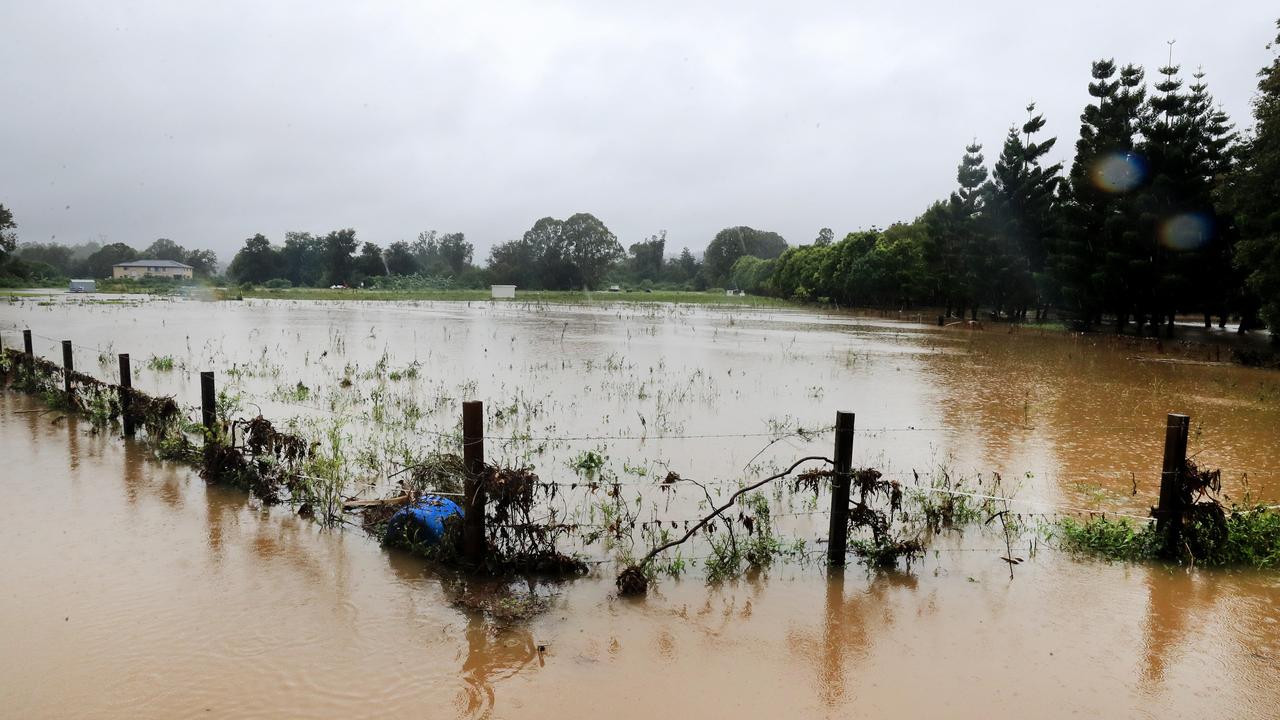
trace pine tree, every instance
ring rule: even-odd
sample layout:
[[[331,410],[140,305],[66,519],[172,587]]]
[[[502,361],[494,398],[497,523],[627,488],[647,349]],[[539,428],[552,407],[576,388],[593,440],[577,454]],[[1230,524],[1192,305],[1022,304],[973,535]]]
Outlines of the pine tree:
[[[1237,137],[1227,115],[1209,94],[1203,70],[1194,74],[1187,105],[1189,167],[1191,172],[1184,200],[1192,209],[1198,209],[1209,230],[1205,245],[1176,257],[1181,274],[1186,277],[1192,291],[1189,300],[1203,312],[1206,328],[1211,326],[1211,314],[1217,312],[1224,326],[1229,306],[1238,295],[1243,279],[1232,271],[1231,259],[1237,234],[1230,212],[1222,212],[1216,191],[1225,181],[1232,167],[1232,153]]]
[[[953,307],[962,318],[966,307],[971,308],[972,316],[976,318],[979,285],[985,268],[986,248],[985,238],[979,227],[979,218],[985,203],[982,190],[988,174],[982,152],[982,145],[974,141],[965,147],[965,153],[957,170],[958,189],[952,193],[946,205],[932,207],[925,216],[933,246],[929,251],[931,272],[939,286],[937,293],[945,303],[947,315],[951,316]]]
[[[990,248],[989,296],[992,300],[997,314],[1006,313],[1011,317],[1025,317],[1028,306],[1035,304],[1038,318],[1051,293],[1045,274],[1049,248],[1057,229],[1057,192],[1061,163],[1043,167],[1041,161],[1056,143],[1056,137],[1037,144],[1033,138],[1046,125],[1043,116],[1035,114],[1035,104],[1027,105],[1028,119],[1020,129],[1010,129],[986,191],[988,199],[984,218],[989,232]]]
[[[1138,197],[1140,243],[1129,259],[1132,274],[1139,334],[1148,316],[1153,327],[1157,327],[1163,314],[1176,312],[1176,299],[1187,287],[1172,267],[1172,244],[1168,239],[1170,228],[1181,216],[1190,175],[1188,103],[1179,74],[1180,67],[1170,63],[1157,70],[1163,77],[1153,86],[1156,92],[1149,97],[1141,121],[1142,139],[1137,148],[1148,164],[1151,178]],[[1188,226],[1186,233],[1198,235],[1197,229]],[[1187,245],[1202,240],[1196,236],[1187,240]]]
[[[1254,130],[1240,154],[1241,161],[1230,177],[1231,181],[1226,194],[1231,206],[1235,210],[1241,237],[1234,260],[1240,271],[1247,274],[1247,287],[1261,303],[1261,312],[1271,331],[1273,341],[1280,341],[1280,203],[1275,199],[1280,198],[1280,54],[1269,65],[1259,72],[1258,94],[1253,102]],[[1280,48],[1280,21],[1277,21],[1278,34],[1271,48]],[[1246,327],[1247,314],[1242,320],[1242,330]]]
[[[1130,257],[1138,244],[1132,192],[1141,181],[1142,166],[1134,151],[1140,111],[1145,102],[1144,70],[1129,64],[1117,71],[1115,61],[1111,59],[1092,62],[1092,79],[1087,90],[1097,101],[1086,106],[1081,115],[1080,137],[1076,144],[1076,155],[1063,188],[1064,234],[1054,251],[1053,268],[1066,307],[1086,326],[1100,320],[1103,310],[1110,310],[1117,316],[1117,330],[1123,329],[1130,308]]]
[[[1213,186],[1229,167],[1227,152],[1234,138],[1224,112],[1214,108],[1201,74],[1197,73],[1194,84],[1184,90],[1179,66],[1169,64],[1159,69],[1164,78],[1154,86],[1158,93],[1150,98],[1142,124],[1143,140],[1138,149],[1150,163],[1150,181],[1139,196],[1139,223],[1144,249],[1135,260],[1143,312],[1150,313],[1153,326],[1165,318],[1171,333],[1174,315],[1179,311],[1221,309],[1229,283],[1226,260],[1230,252],[1229,226],[1214,209]]]

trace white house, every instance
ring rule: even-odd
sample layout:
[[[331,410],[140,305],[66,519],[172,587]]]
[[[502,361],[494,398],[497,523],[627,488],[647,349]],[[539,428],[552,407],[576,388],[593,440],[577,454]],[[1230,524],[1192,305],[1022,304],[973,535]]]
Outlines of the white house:
[[[170,260],[148,259],[114,264],[112,268],[112,277],[117,279],[122,278],[135,278],[153,277],[183,279],[191,279],[193,275],[193,267],[182,263]]]

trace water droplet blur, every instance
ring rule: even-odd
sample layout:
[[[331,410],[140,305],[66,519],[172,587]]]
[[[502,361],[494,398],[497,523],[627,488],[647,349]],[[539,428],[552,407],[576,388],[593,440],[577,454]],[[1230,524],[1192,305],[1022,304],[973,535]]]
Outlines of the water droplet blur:
[[[1093,184],[1100,190],[1108,192],[1128,192],[1137,186],[1147,174],[1147,169],[1140,157],[1130,152],[1110,152],[1112,154],[1104,155],[1093,164]]]
[[[1094,185],[1105,192],[1116,193],[1124,193],[1136,188],[1142,181],[1146,173],[1145,165],[1138,155],[1131,153],[1111,153],[1100,158],[1094,163],[1091,174]]]
[[[1184,251],[1197,249],[1205,246],[1213,236],[1214,229],[1212,221],[1204,215],[1199,213],[1182,213],[1169,218],[1162,223],[1160,229],[1160,242],[1167,248]]]

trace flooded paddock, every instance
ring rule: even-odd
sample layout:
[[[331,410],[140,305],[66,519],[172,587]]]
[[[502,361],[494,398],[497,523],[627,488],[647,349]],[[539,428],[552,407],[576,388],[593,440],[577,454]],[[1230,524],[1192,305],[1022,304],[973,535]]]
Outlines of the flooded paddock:
[[[1273,572],[1178,570],[1076,559],[1042,542],[1010,581],[1003,542],[982,531],[942,536],[909,571],[828,573],[815,561],[783,562],[710,586],[696,566],[680,578],[662,577],[642,601],[616,597],[616,545],[584,541],[570,549],[594,560],[588,578],[537,586],[550,608],[528,621],[509,622],[467,608],[468,582],[405,552],[386,550],[358,529],[326,529],[281,506],[265,507],[238,490],[206,484],[187,466],[156,460],[149,449],[19,393],[0,392],[0,432],[7,517],[0,529],[0,714],[13,717],[651,717],[662,714],[755,717],[1273,717],[1280,700],[1280,576]],[[834,411],[857,412],[854,464],[903,474],[938,472],[990,478],[995,472],[1028,514],[1091,511],[1145,514],[1156,499],[1166,412],[1192,415],[1191,452],[1202,465],[1223,468],[1226,493],[1280,503],[1280,378],[1274,373],[1205,363],[1146,344],[1004,328],[975,332],[841,314],[627,305],[95,302],[34,299],[0,306],[0,334],[6,347],[21,346],[20,329],[33,329],[37,353],[60,361],[59,339],[73,340],[77,369],[114,382],[116,352],[132,354],[136,387],[198,405],[197,372],[213,369],[246,414],[260,412],[316,436],[337,434],[351,451],[352,476],[375,493],[415,450],[456,445],[460,401],[484,399],[490,458],[534,465],[544,481],[581,485],[583,452],[637,496],[642,521],[697,518],[701,497],[685,488],[671,499],[649,488],[669,469],[723,491],[810,453],[829,454]],[[771,495],[782,532],[820,551],[826,520],[810,496],[780,491]],[[587,520],[602,509],[572,489],[562,499],[564,516]]]

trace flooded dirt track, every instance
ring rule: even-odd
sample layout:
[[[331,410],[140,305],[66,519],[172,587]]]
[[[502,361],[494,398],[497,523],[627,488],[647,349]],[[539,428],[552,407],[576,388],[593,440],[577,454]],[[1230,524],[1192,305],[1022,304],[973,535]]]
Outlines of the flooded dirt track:
[[[1077,560],[1045,547],[1009,577],[1000,542],[983,535],[945,538],[908,572],[870,573],[857,566],[833,577],[815,563],[785,563],[709,588],[696,569],[680,580],[664,578],[643,601],[616,598],[609,562],[575,583],[542,587],[551,609],[527,623],[504,623],[459,608],[460,581],[354,531],[326,530],[283,507],[262,507],[237,490],[207,485],[186,467],[154,460],[149,450],[17,393],[0,392],[0,486],[6,509],[0,540],[0,717],[616,717],[1069,717],[1274,718],[1280,705],[1280,574],[1188,571]],[[1280,502],[1280,395],[1276,375],[1239,368],[1138,361],[1145,350],[1052,335],[956,332],[876,319],[777,312],[417,305],[152,303],[124,307],[0,305],[4,346],[15,347],[21,327],[77,341],[77,367],[114,380],[99,350],[174,356],[175,371],[140,369],[137,387],[195,403],[197,371],[244,369],[237,386],[273,418],[318,408],[366,408],[378,387],[390,387],[428,408],[444,393],[440,412],[425,413],[413,430],[449,430],[464,391],[500,407],[515,396],[520,412],[501,434],[645,436],[645,440],[566,442],[533,456],[545,480],[572,480],[566,461],[587,446],[650,468],[661,462],[708,479],[735,479],[769,437],[660,440],[660,435],[763,433],[788,416],[804,426],[828,426],[835,408],[858,411],[855,463],[1000,472],[1020,482],[1019,498],[1141,512],[1154,500],[1165,411],[1193,415],[1192,453],[1224,470],[1226,488]],[[810,442],[792,437],[769,449],[779,461],[831,448],[826,432]],[[419,362],[419,377],[394,385],[364,376],[385,354],[389,371]],[[820,519],[792,528],[811,539],[826,535]],[[301,382],[314,394],[303,401],[280,393]]]

